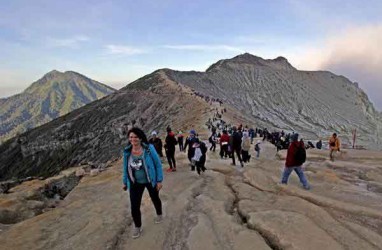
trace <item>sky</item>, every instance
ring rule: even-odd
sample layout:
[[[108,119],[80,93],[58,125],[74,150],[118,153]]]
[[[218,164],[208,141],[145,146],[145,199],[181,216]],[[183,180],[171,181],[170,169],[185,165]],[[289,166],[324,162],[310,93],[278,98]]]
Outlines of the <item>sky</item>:
[[[127,0],[67,0],[63,1],[45,0],[0,0],[0,98],[19,93],[48,72],[54,69],[61,71],[75,71],[118,89],[143,76],[161,68],[170,68],[176,70],[188,70],[205,71],[210,65],[219,60],[233,57],[246,52],[269,60],[283,55],[295,67],[300,70],[328,70],[336,74],[345,76],[353,82],[358,82],[378,110],[382,112],[382,51],[379,46],[382,42],[382,0],[361,1],[357,0],[338,1],[314,0],[212,0],[208,1],[152,0],[131,1]]]

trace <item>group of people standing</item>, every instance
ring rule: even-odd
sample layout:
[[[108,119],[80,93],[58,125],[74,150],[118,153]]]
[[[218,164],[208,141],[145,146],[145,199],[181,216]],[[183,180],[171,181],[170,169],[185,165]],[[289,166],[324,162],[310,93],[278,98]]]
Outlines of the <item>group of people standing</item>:
[[[175,157],[176,146],[178,143],[180,151],[187,151],[187,156],[191,166],[191,170],[196,170],[199,175],[206,170],[205,164],[206,158],[207,148],[206,144],[199,139],[195,130],[190,130],[189,134],[184,141],[182,131],[176,136],[168,126],[164,145],[156,132],[152,131],[150,140],[148,140],[144,132],[140,128],[133,127],[127,133],[129,143],[123,151],[123,190],[129,191],[130,195],[131,213],[133,220],[135,226],[132,233],[132,237],[136,238],[140,237],[142,230],[141,212],[140,208],[144,190],[147,189],[156,211],[155,223],[161,223],[163,219],[162,214],[162,203],[158,193],[162,189],[163,174],[161,159],[163,157],[162,148],[164,148],[169,166],[168,172],[175,172],[177,167]],[[228,135],[227,131],[223,130],[221,136],[217,137],[216,131],[212,131],[211,138],[215,143],[210,148],[211,152],[215,150],[217,138],[219,138],[220,150],[220,158],[232,157],[232,165],[235,165],[235,153],[240,163],[241,167],[244,167],[244,162],[248,162],[251,157],[249,153],[251,145],[251,141],[248,130],[233,126],[231,135]],[[295,133],[291,137],[291,142],[288,148],[285,164],[281,179],[281,184],[287,184],[290,175],[294,170],[299,178],[302,185],[305,189],[311,189],[302,169],[302,166],[306,158],[306,154],[304,142],[298,139],[299,134]],[[340,142],[335,132],[329,140],[330,154],[330,159],[333,160],[333,152],[340,151]],[[260,154],[260,141],[257,141],[254,148],[258,158]]]

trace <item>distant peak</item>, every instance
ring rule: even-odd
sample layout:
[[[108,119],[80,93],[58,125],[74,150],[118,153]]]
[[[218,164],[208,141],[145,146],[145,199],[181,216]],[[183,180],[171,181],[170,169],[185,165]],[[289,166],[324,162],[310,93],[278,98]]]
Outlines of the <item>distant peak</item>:
[[[53,76],[61,74],[63,74],[63,73],[59,71],[54,69],[55,70],[52,70],[49,72],[44,75],[46,76]]]
[[[233,58],[232,59],[232,60],[239,59],[246,60],[244,59],[251,60],[264,60],[263,58],[253,55],[249,53],[243,53],[245,54],[241,54]]]
[[[287,62],[289,61],[284,57],[280,56],[278,57],[272,60],[276,61]]]
[[[248,64],[250,64],[258,66],[264,66],[275,67],[279,69],[295,69],[288,61],[285,57],[280,56],[274,59],[264,59],[260,57],[253,55],[249,53],[245,53],[234,57],[230,59],[221,60],[210,66],[207,70],[207,72],[219,68],[226,63]]]

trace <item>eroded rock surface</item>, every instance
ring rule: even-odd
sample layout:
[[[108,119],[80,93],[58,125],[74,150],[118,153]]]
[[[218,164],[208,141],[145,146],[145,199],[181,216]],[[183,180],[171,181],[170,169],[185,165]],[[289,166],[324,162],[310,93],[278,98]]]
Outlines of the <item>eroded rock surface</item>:
[[[339,157],[333,162],[327,161],[329,151],[309,150],[305,170],[312,188],[309,192],[301,188],[296,175],[292,174],[288,185],[279,184],[285,152],[280,152],[277,156],[274,146],[263,142],[260,159],[254,159],[242,169],[231,165],[231,159],[221,160],[217,152],[208,154],[207,166],[208,171],[200,176],[190,171],[186,154],[177,152],[178,172],[165,174],[164,186],[161,194],[164,210],[164,220],[162,224],[154,224],[155,211],[146,191],[142,200],[143,230],[141,237],[135,240],[131,238],[132,220],[130,215],[128,193],[121,190],[121,161],[116,162],[112,167],[96,176],[84,176],[76,187],[54,209],[18,223],[0,227],[0,243],[3,249],[179,249],[382,249],[382,194],[369,186],[380,184],[381,156],[379,152],[355,151],[348,150],[344,158]]]

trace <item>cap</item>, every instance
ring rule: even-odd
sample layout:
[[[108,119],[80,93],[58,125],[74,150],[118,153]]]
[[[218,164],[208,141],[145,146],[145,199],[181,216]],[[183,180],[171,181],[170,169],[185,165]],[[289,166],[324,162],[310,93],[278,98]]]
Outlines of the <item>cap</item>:
[[[157,135],[157,133],[158,132],[154,131],[150,134],[153,136],[153,135]]]

